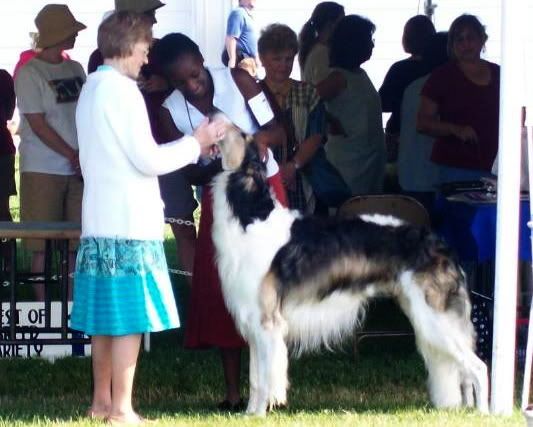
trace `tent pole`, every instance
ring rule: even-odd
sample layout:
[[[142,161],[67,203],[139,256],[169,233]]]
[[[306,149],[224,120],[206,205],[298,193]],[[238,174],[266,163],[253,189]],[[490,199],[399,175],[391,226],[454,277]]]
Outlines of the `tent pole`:
[[[501,1],[501,23],[502,43],[500,93],[500,103],[497,208],[496,259],[494,300],[494,327],[492,367],[491,413],[511,416],[513,410],[516,316],[519,216],[520,167],[521,130],[520,126],[522,81],[516,78],[516,70],[520,69],[522,54],[522,19],[526,9],[523,0]]]
[[[433,17],[435,9],[437,6],[435,3],[434,5],[432,0],[425,0],[424,7],[424,14],[430,18],[433,22]]]

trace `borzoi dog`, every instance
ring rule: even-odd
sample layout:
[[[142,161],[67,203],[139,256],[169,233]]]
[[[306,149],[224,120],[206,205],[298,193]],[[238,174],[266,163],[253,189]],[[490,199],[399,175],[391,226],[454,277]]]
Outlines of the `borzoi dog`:
[[[482,412],[488,412],[488,382],[486,365],[473,353],[475,335],[470,318],[471,308],[465,284],[465,275],[448,249],[440,239],[424,228],[412,226],[390,217],[367,217],[351,220],[323,220],[311,217],[303,217],[279,204],[268,187],[265,167],[255,143],[234,130],[228,132],[220,147],[225,171],[218,175],[213,184],[214,210],[213,236],[225,302],[240,332],[250,346],[250,396],[246,413],[264,415],[269,408],[286,403],[288,356],[287,344],[298,354],[322,347],[331,348],[353,333],[362,320],[365,305],[371,297],[386,296],[394,298],[411,322],[416,335],[417,346],[427,366],[430,399],[438,407],[476,406]]]

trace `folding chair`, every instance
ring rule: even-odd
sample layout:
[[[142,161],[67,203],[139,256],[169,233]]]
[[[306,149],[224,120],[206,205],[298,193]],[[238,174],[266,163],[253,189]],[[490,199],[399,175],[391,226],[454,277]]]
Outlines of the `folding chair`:
[[[365,196],[356,196],[352,197],[343,203],[339,208],[337,212],[337,217],[347,219],[354,218],[363,214],[375,214],[390,215],[414,225],[430,227],[430,217],[423,205],[414,198],[402,195],[369,195]],[[381,329],[379,330],[364,330],[356,332],[354,342],[354,353],[357,353],[357,348],[360,341],[366,338],[413,336],[412,330],[395,330]]]
[[[411,224],[430,227],[430,218],[428,213],[422,204],[412,197],[401,195],[368,195],[366,196],[356,196],[352,197],[343,203],[338,210],[337,216],[341,218],[353,218],[362,214],[371,214],[373,213],[385,215],[391,215]]]

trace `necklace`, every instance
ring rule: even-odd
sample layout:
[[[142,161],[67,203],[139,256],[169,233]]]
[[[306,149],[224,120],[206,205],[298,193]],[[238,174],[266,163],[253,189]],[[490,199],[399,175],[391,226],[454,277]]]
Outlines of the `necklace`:
[[[184,101],[187,113],[188,119],[191,129],[191,134],[194,133],[194,128],[192,122],[188,105],[188,103],[185,97],[184,96]]]
[[[185,97],[184,96],[184,101],[186,109],[188,119],[191,130],[191,134],[194,133],[195,128],[192,123],[190,112],[189,108],[188,103]],[[205,117],[209,117],[218,112],[220,112],[220,110],[216,108],[215,109],[214,105],[210,112],[206,115],[203,116]]]

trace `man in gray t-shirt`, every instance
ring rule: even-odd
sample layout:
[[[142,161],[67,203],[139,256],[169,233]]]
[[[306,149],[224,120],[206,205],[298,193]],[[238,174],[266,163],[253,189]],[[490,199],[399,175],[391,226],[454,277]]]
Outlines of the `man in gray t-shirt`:
[[[225,49],[222,56],[223,63],[231,68],[238,67],[245,69],[254,77],[256,74],[256,69],[260,64],[257,49],[257,44],[258,34],[255,21],[252,12],[255,7],[256,0],[239,0],[239,6],[231,12],[228,18],[225,42]]]

